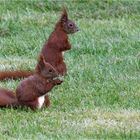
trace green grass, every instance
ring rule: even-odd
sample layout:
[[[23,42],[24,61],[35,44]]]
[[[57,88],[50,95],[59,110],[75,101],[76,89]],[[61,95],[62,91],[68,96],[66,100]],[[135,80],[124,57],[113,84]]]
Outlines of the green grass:
[[[77,24],[81,31],[75,34],[68,36],[72,45],[72,49],[65,53],[65,62],[67,63],[68,71],[68,75],[65,79],[65,81],[61,86],[54,88],[50,95],[51,104],[50,108],[40,110],[36,112],[24,109],[0,109],[0,139],[45,139],[129,139],[140,139],[140,1],[127,0],[121,1],[106,0],[106,1],[99,0],[87,1],[80,0],[64,1],[55,1],[47,0],[41,1],[33,0],[29,1],[7,0],[0,0],[0,70],[14,70],[18,69],[31,70],[35,67],[37,58],[45,41],[53,29],[55,24],[60,17],[62,6],[64,5],[68,6],[70,19],[73,19]],[[8,81],[0,82],[0,87],[3,87],[14,90],[20,80],[15,81],[10,80]]]

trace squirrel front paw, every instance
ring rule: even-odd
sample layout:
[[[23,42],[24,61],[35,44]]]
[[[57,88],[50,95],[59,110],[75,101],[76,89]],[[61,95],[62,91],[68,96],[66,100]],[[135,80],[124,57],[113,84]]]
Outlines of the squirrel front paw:
[[[57,85],[59,85],[64,81],[62,80],[56,79],[55,81],[54,79],[54,83]]]

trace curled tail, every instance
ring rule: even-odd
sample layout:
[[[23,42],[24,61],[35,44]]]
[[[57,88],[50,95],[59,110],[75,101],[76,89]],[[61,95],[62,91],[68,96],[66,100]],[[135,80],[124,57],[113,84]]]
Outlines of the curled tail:
[[[33,74],[33,72],[29,71],[6,71],[4,72],[0,72],[0,80],[9,79],[15,79],[27,77]]]
[[[15,107],[19,105],[16,95],[15,96],[14,92],[11,91],[6,89],[0,89],[0,107]]]

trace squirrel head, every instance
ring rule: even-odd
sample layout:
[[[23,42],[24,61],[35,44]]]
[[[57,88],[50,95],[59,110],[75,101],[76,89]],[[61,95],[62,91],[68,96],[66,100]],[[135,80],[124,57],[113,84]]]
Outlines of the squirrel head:
[[[58,77],[58,72],[56,70],[51,64],[47,63],[42,55],[40,55],[36,69],[36,72],[41,76],[47,79],[52,79],[56,77]]]
[[[63,10],[60,20],[60,24],[61,22],[62,27],[67,34],[71,34],[76,32],[80,30],[79,29],[76,24],[72,21],[68,19],[68,16],[66,8],[63,8]]]

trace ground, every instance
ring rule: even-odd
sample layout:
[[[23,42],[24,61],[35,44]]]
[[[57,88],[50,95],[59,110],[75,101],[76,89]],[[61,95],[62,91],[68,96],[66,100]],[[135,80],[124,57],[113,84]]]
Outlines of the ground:
[[[0,139],[55,139],[140,139],[140,1],[135,1],[129,0],[119,1],[105,0],[107,1],[95,0],[88,1],[80,0],[63,1],[39,0],[23,1],[13,0],[0,0],[0,70],[14,70],[18,69],[27,70],[31,70],[35,68],[37,58],[45,41],[53,30],[55,24],[60,17],[63,5],[67,6],[69,18],[76,22],[81,31],[79,32],[68,36],[72,46],[72,50],[65,52],[65,59],[68,69],[68,74],[65,78],[65,82],[60,86],[55,88],[49,94],[51,102],[51,106],[47,109],[43,109],[36,112],[26,109],[0,109]],[[15,90],[20,80],[21,79],[15,81],[11,80],[6,80],[0,83],[0,87],[9,88],[7,89]]]

